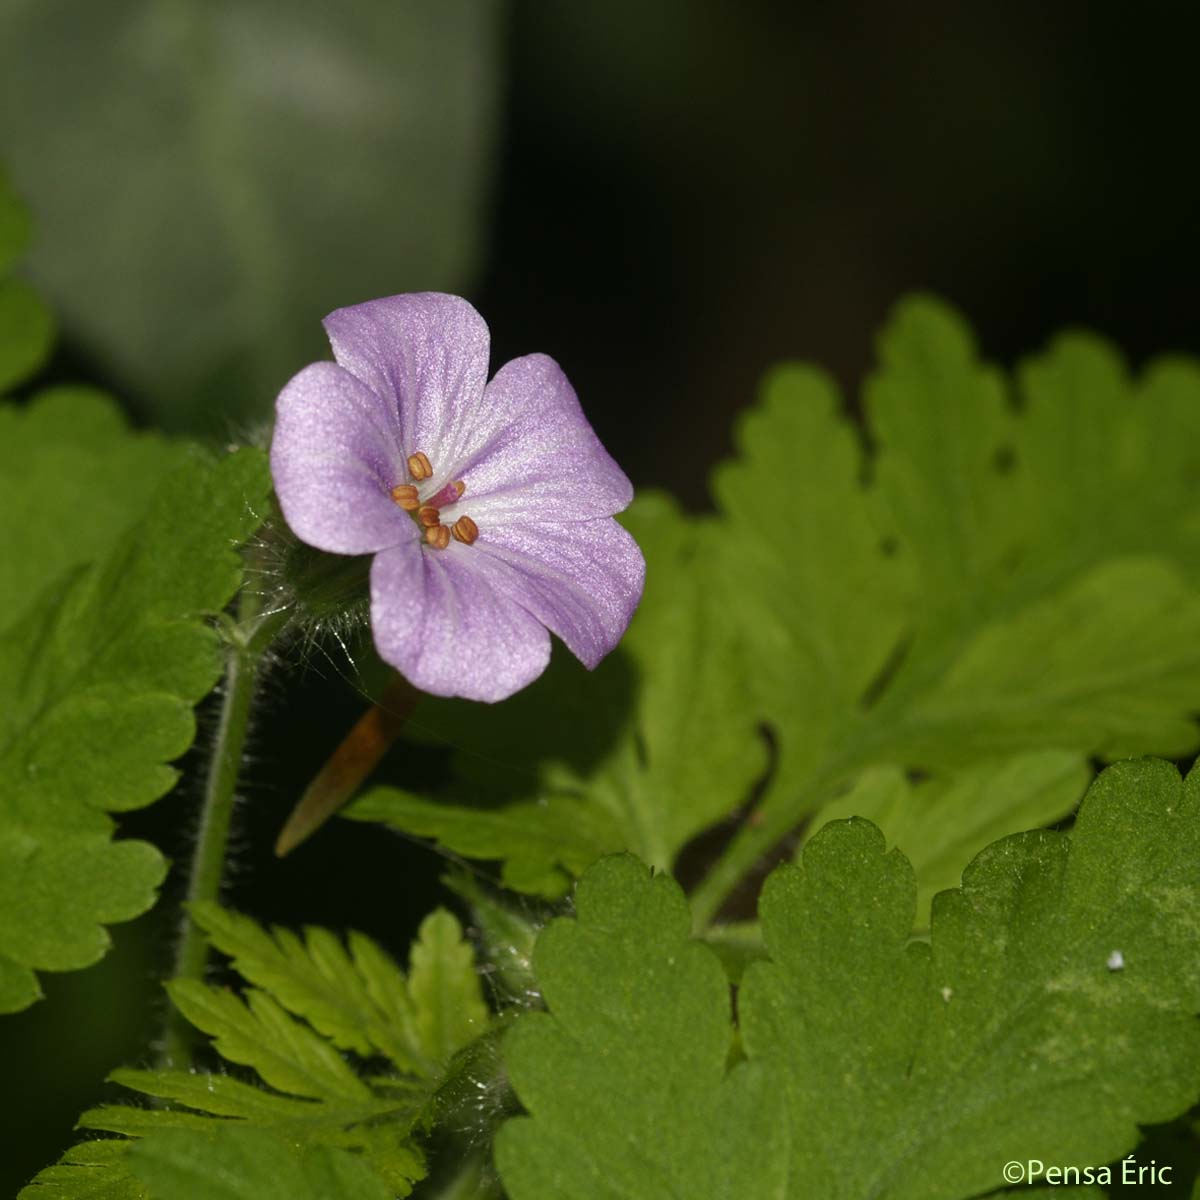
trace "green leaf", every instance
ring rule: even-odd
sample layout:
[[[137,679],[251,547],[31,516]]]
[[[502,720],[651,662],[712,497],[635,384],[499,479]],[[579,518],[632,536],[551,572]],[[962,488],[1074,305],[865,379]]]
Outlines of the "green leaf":
[[[58,578],[0,637],[0,911],[9,915],[0,924],[0,1012],[25,1007],[35,993],[32,969],[68,970],[87,966],[103,956],[109,941],[102,925],[132,918],[149,908],[166,869],[160,853],[144,841],[112,841],[114,823],[107,813],[147,805],[172,787],[176,773],[167,764],[188,749],[195,731],[191,707],[214,686],[220,671],[219,643],[211,618],[223,609],[241,580],[238,546],[256,528],[268,483],[262,454],[244,451],[217,462],[194,449],[160,485],[145,517],[114,543],[101,560]]]
[[[1165,1120],[1189,1106],[1200,1066],[1200,1041],[1193,1014],[1200,1008],[1200,969],[1195,964],[1200,895],[1197,885],[1199,775],[1184,786],[1169,764],[1145,761],[1111,767],[1090,790],[1072,836],[1034,832],[1000,841],[971,864],[960,892],[943,893],[934,903],[931,950],[908,941],[914,890],[911,866],[865,821],[831,826],[806,849],[800,868],[783,868],[764,890],[761,912],[771,963],[749,968],[739,1001],[744,1044],[751,1059],[769,1057],[783,1067],[792,1118],[792,1161],[806,1164],[813,1189],[825,1194],[954,1197],[985,1191],[997,1182],[997,1165],[1010,1159],[1099,1164],[1118,1157],[1137,1142],[1138,1124]]]
[[[53,323],[50,313],[34,289],[22,280],[14,278],[0,279],[0,391],[5,390],[35,373],[47,357],[53,340]]]
[[[645,596],[621,645],[591,674],[559,652],[541,680],[498,707],[430,700],[413,719],[426,736],[454,748],[455,785],[444,795],[424,799],[396,789],[375,789],[345,812],[351,818],[384,821],[408,832],[435,837],[454,852],[481,859],[504,859],[504,882],[510,887],[550,897],[561,895],[570,877],[604,854],[627,847],[655,867],[669,868],[690,838],[740,806],[766,767],[766,750],[757,728],[737,647],[721,633],[729,618],[705,573],[715,534],[709,523],[687,519],[666,496],[642,496],[623,518],[648,560]]]
[[[313,1098],[327,1097],[354,1102],[369,1100],[370,1090],[350,1069],[334,1048],[307,1026],[289,1016],[267,993],[251,989],[244,1002],[229,991],[192,980],[178,979],[165,985],[173,1003],[192,1025],[212,1036],[217,1050],[229,1061],[253,1067],[268,1084],[282,1091]]]
[[[509,1122],[496,1139],[500,1174],[513,1200],[576,1195],[619,1197],[774,1195],[903,1200],[963,1200],[1002,1188],[1001,1168],[1009,1160],[1100,1165],[1136,1146],[1141,1125],[1169,1119],[1189,1108],[1200,1072],[1200,771],[1184,782],[1167,763],[1145,760],[1111,766],[1090,788],[1071,834],[1040,831],[1006,837],[983,852],[964,875],[962,888],[936,897],[929,944],[910,940],[918,890],[911,865],[867,820],[833,822],[811,839],[797,866],[782,866],[767,881],[759,911],[770,960],[748,966],[737,999],[744,1062],[725,1068],[733,1037],[726,981],[711,950],[687,938],[692,924],[678,887],[622,858],[597,863],[579,885],[577,918],[552,922],[536,945],[535,968],[549,1012],[522,1017],[503,1044],[512,1082],[530,1116]],[[757,1074],[765,1087],[754,1111],[759,1126],[739,1139],[714,1131],[710,1098]],[[708,1141],[753,1160],[738,1170],[760,1172],[743,1191],[696,1167]],[[742,1110],[728,1097],[718,1115],[736,1123]]]
[[[918,888],[916,929],[928,928],[931,900],[937,892],[958,886],[964,865],[989,844],[1009,834],[1053,824],[1074,810],[1092,774],[1080,755],[1061,751],[1039,751],[995,762],[985,762],[942,778],[933,778],[914,785],[895,767],[869,767],[846,794],[821,809],[810,826],[814,833],[828,821],[858,816],[867,818],[882,830],[889,843],[904,852],[915,870]]]
[[[438,909],[424,919],[412,949],[408,987],[422,1049],[433,1062],[446,1063],[454,1053],[478,1036],[486,1024],[488,1013],[482,997],[471,945],[465,941],[458,920],[445,909]]]
[[[623,840],[611,813],[576,797],[547,795],[542,801],[514,802],[494,810],[426,800],[398,788],[383,786],[370,789],[344,814],[352,819],[380,822],[409,833],[432,838],[463,856],[503,860],[503,882],[510,888],[556,899],[569,889],[571,875],[578,875],[599,856],[623,849]]]
[[[706,921],[734,882],[777,840],[854,780],[865,764],[942,771],[1041,748],[1114,758],[1154,752],[1173,757],[1195,750],[1200,693],[1200,453],[1200,367],[1176,360],[1155,365],[1135,384],[1111,349],[1087,334],[1066,335],[1019,371],[1020,407],[1013,405],[1005,376],[979,361],[969,332],[959,317],[935,299],[914,297],[901,303],[880,340],[881,366],[866,385],[868,455],[844,418],[833,383],[811,368],[789,368],[770,377],[761,404],[738,427],[739,458],[717,471],[713,488],[726,522],[712,586],[723,587],[744,651],[755,706],[779,735],[779,761],[754,828],[746,830],[698,905]]]
[[[535,952],[535,973],[550,1012],[523,1016],[504,1040],[503,1053],[514,1088],[531,1116],[509,1121],[497,1134],[496,1158],[506,1193],[514,1200],[571,1196],[705,1198],[780,1195],[784,1184],[781,1106],[763,1071],[747,1063],[725,1070],[733,1045],[728,982],[714,954],[690,938],[691,920],[681,891],[667,876],[654,877],[630,856],[604,858],[587,872],[576,891],[577,919],[553,921],[540,936]]]
[[[467,1],[382,7],[369,0],[348,0],[334,10],[315,1],[258,0],[221,9],[206,5],[162,9],[133,0],[113,0],[101,8],[81,0],[49,0],[0,8],[0,71],[7,97],[0,113],[0,151],[37,216],[40,234],[30,258],[33,275],[82,343],[157,405],[158,423],[222,432],[230,414],[259,416],[290,372],[327,351],[318,320],[335,307],[413,287],[465,291],[477,257],[496,120],[501,7]],[[54,103],[45,103],[47,80],[54,80]]]
[[[29,234],[29,219],[25,208],[9,185],[4,173],[0,170],[0,392],[34,373],[47,356],[53,340],[53,323],[50,313],[34,290],[21,279],[4,277],[25,249]]]
[[[43,1170],[18,1194],[18,1200],[150,1200],[146,1188],[130,1174],[126,1155],[130,1143],[114,1140],[82,1142],[65,1153],[60,1163]]]
[[[300,1176],[320,1180],[318,1195],[338,1195],[341,1176],[325,1178],[325,1172],[356,1162],[348,1185],[405,1197],[425,1174],[424,1155],[415,1140],[418,1130],[445,1120],[459,1120],[464,1098],[477,1109],[481,1092],[496,1076],[494,1037],[487,1036],[489,1020],[471,950],[455,917],[439,909],[424,921],[412,949],[408,976],[366,936],[352,932],[345,945],[330,931],[310,927],[302,937],[284,929],[265,930],[244,916],[207,903],[192,905],[192,915],[245,978],[259,985],[242,995],[193,980],[175,980],[166,985],[173,1003],[190,1023],[210,1035],[223,1060],[255,1070],[265,1088],[228,1074],[170,1070],[117,1070],[110,1080],[159,1102],[153,1108],[111,1103],[85,1112],[78,1123],[84,1128],[145,1140],[128,1153],[132,1171],[158,1195],[188,1195],[196,1163],[226,1161],[233,1195],[275,1195],[258,1189],[260,1177],[239,1157],[248,1146],[274,1164],[271,1178],[293,1183]],[[386,1053],[400,1072],[362,1079],[339,1052],[339,1047],[364,1056]],[[65,1171],[70,1155],[43,1176]],[[72,1187],[83,1186],[78,1172],[67,1179]],[[352,1151],[359,1158],[346,1161],[340,1151]],[[87,1193],[65,1191],[62,1200]]]
[[[132,431],[112,398],[92,389],[59,387],[42,392],[26,406],[0,404],[0,631],[8,627],[36,601],[43,590],[71,568],[104,558],[130,526],[145,514],[156,488],[169,473],[183,468],[192,453],[185,443],[171,443],[156,434]]]
[[[394,1194],[366,1164],[354,1156],[337,1149],[318,1147],[300,1155],[282,1139],[262,1130],[231,1127],[196,1131],[170,1130],[154,1134],[133,1147],[129,1154],[130,1168],[154,1195],[179,1200],[390,1200]]]
[[[370,938],[353,932],[346,947],[327,929],[307,928],[303,939],[285,928],[266,930],[248,918],[212,903],[191,906],[192,915],[206,932],[215,948],[230,956],[242,977],[271,993],[286,1008],[305,1019],[336,1047],[366,1056],[376,1052],[387,1056],[397,1068],[426,1078],[439,1077],[452,1054],[483,1031],[488,1019],[472,952],[454,916],[440,909],[425,919],[412,949],[412,966],[409,978]],[[214,1035],[218,1031],[192,1016],[180,1005],[193,1022]],[[246,1061],[222,1047],[223,1053],[235,1061]]]
[[[27,246],[30,235],[30,221],[27,209],[13,189],[4,170],[0,168],[0,273],[6,273],[11,269]]]

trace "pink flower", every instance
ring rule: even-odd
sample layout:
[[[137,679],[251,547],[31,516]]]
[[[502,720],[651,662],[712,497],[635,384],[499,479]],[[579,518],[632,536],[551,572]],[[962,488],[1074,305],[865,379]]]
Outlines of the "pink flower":
[[[336,361],[311,364],[290,380],[278,398],[270,467],[286,521],[299,539],[321,550],[344,555],[374,554],[370,575],[372,633],[380,655],[419,689],[435,694],[496,702],[535,680],[548,664],[552,631],[591,669],[618,643],[641,597],[645,563],[635,542],[612,517],[632,500],[632,485],[594,434],[567,379],[553,360],[539,353],[512,360],[488,382],[489,332],[480,315],[463,299],[433,292],[395,296],[337,310],[324,321]]]

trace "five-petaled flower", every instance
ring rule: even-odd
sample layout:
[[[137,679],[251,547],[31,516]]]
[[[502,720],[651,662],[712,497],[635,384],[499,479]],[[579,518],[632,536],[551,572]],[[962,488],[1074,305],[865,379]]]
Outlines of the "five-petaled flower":
[[[287,523],[302,542],[344,556],[370,554],[371,626],[380,655],[425,692],[490,701],[502,699],[534,680],[548,664],[551,630],[590,668],[619,641],[641,596],[645,563],[633,538],[612,518],[632,500],[631,483],[596,438],[562,369],[545,354],[511,360],[488,383],[489,331],[481,316],[465,300],[441,293],[399,295],[337,310],[324,321],[336,361],[310,364],[290,381],[279,396],[270,458],[276,492]]]

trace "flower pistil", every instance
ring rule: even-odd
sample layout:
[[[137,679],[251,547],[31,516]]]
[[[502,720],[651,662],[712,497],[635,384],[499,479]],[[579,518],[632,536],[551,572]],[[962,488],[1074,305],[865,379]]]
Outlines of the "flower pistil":
[[[457,480],[447,484],[427,499],[422,499],[416,483],[397,484],[388,491],[391,499],[400,507],[411,514],[423,531],[426,544],[436,549],[447,549],[452,532],[454,539],[468,546],[478,538],[478,527],[473,519],[465,515],[458,518],[450,529],[441,524],[441,510],[443,506],[456,503],[466,491],[465,481]],[[406,463],[411,478],[419,483],[433,477],[433,467],[427,455],[419,451],[407,457]]]

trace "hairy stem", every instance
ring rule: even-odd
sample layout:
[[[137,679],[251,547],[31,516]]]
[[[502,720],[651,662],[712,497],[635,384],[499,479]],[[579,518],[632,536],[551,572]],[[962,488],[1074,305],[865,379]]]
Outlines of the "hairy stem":
[[[259,615],[260,597],[246,589],[239,599],[238,620],[230,634],[218,728],[213,744],[204,793],[200,825],[192,858],[186,902],[217,900],[222,883],[235,798],[262,654],[288,618],[286,612]],[[189,916],[185,916],[175,963],[174,979],[204,979],[209,948],[205,937]],[[190,1066],[192,1034],[185,1020],[173,1009],[169,1012],[161,1057],[163,1065],[182,1068]]]

